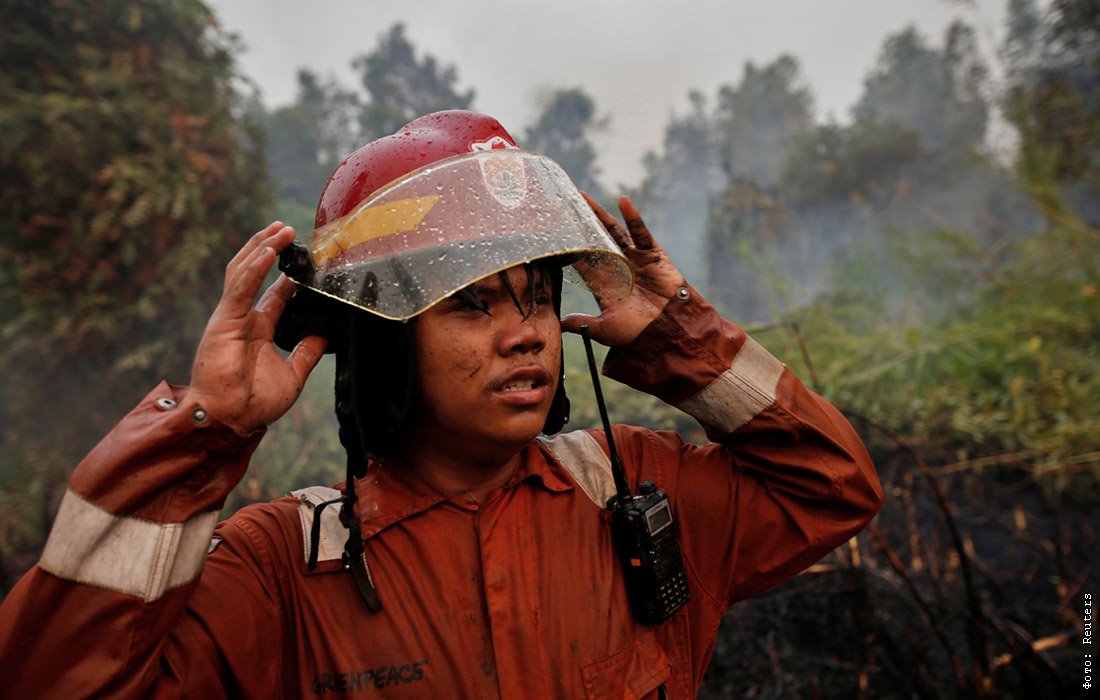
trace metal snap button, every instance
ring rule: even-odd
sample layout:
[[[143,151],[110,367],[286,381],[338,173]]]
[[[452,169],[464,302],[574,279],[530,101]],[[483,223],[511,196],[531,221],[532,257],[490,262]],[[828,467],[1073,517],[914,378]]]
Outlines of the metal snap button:
[[[685,301],[689,299],[691,294],[689,289],[685,286],[680,286],[677,291],[677,296],[681,301]]]
[[[156,407],[162,410],[168,410],[176,408],[178,404],[175,400],[168,398],[160,398],[155,401]]]
[[[197,407],[192,411],[191,416],[194,422],[198,424],[201,424],[206,422],[208,418],[208,412],[203,407]]]

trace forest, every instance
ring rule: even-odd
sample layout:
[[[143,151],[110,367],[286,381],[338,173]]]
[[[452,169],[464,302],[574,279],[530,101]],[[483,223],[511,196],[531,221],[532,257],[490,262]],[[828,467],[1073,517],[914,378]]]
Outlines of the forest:
[[[786,585],[735,606],[725,618],[702,697],[1069,697],[1082,689],[1082,599],[1100,580],[1096,508],[1100,493],[1100,5],[1092,0],[1011,0],[1003,39],[990,56],[980,50],[976,28],[958,20],[940,37],[901,27],[885,39],[846,121],[815,118],[814,94],[793,54],[736,67],[713,94],[687,90],[657,149],[641,155],[638,183],[605,183],[596,142],[611,118],[584,89],[565,84],[547,92],[532,123],[509,127],[522,146],[557,159],[579,186],[610,208],[620,193],[630,194],[667,250],[695,286],[851,419],[873,454],[887,497],[881,513],[866,531]],[[0,593],[36,562],[72,467],[158,380],[186,384],[195,345],[220,291],[225,263],[251,233],[276,217],[308,232],[320,188],[342,157],[429,110],[478,107],[476,87],[464,84],[459,67],[410,41],[402,24],[378,28],[354,64],[358,86],[301,69],[293,102],[267,106],[234,61],[238,45],[199,0],[6,0],[0,7],[0,379]],[[225,512],[305,486],[340,482],[345,461],[333,417],[332,366],[325,361],[293,410],[271,429]],[[692,418],[607,380],[603,386],[615,421],[675,429],[691,440],[705,440]],[[590,386],[569,384],[574,408],[569,430],[599,425]],[[567,376],[586,377],[583,347],[567,339]],[[589,304],[578,290],[565,303]]]

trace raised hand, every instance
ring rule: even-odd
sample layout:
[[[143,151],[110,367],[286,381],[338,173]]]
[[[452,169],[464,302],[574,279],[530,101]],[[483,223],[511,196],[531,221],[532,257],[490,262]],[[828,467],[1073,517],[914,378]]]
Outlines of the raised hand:
[[[258,302],[253,305],[265,277],[281,250],[294,240],[294,230],[277,221],[254,235],[227,265],[222,296],[208,322],[196,354],[188,396],[203,406],[211,416],[246,432],[269,424],[288,411],[300,394],[306,379],[322,355],[327,341],[317,335],[304,338],[285,361],[273,343],[275,326],[296,285],[283,275],[266,290]]]
[[[579,332],[581,325],[588,325],[592,338],[608,346],[624,345],[634,340],[646,326],[660,314],[666,304],[685,283],[684,278],[653,238],[633,203],[625,196],[620,198],[619,207],[626,223],[626,227],[585,193],[585,199],[632,265],[635,277],[635,285],[630,295],[621,301],[608,300],[596,295],[596,300],[600,308],[600,315],[571,314],[562,319],[562,329],[571,332]]]

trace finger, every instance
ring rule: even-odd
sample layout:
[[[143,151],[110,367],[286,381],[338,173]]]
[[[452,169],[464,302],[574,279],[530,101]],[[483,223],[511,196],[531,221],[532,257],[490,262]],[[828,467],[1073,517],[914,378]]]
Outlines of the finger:
[[[273,325],[278,321],[290,299],[296,290],[297,286],[293,281],[284,275],[283,274],[264,292],[256,306],[257,311],[267,317]]]
[[[599,328],[602,321],[600,317],[577,313],[573,313],[567,315],[561,319],[561,326],[563,331],[571,333],[579,334],[582,326],[587,325],[593,338],[597,337]]]
[[[315,335],[303,338],[295,347],[287,359],[286,363],[298,381],[300,391],[306,380],[323,355],[327,345],[327,341],[324,337]]]
[[[290,227],[284,227],[265,240],[246,257],[240,263],[233,275],[227,281],[227,289],[231,290],[236,288],[244,277],[250,274],[251,267],[260,255],[268,256],[268,251],[273,251],[277,253],[291,243],[294,237],[294,229]]]
[[[226,272],[226,286],[228,289],[229,283],[229,279],[234,276],[236,270],[246,258],[250,256],[262,243],[283,228],[284,224],[280,221],[274,221],[263,229],[255,233],[234,256],[227,265]]]
[[[270,233],[267,229],[255,235],[250,243],[257,243],[242,248],[227,267],[224,292],[227,293],[236,288],[240,281],[256,258],[265,248],[270,248],[273,242],[278,241],[281,235],[285,237],[286,226],[281,226],[275,231]]]
[[[604,209],[593,199],[586,192],[580,192],[584,198],[617,245],[624,250],[634,246],[629,236],[618,220]]]
[[[585,192],[580,192],[605,228],[620,247],[625,248],[630,247],[632,244],[629,237],[619,221],[607,211]]]
[[[238,269],[246,267],[250,264],[252,259],[265,247],[272,248],[277,252],[285,248],[294,240],[295,232],[294,227],[284,225],[258,242],[260,244],[253,248],[247,256],[243,256],[239,262]]]
[[[275,252],[270,246],[261,246],[253,255],[244,267],[240,270],[233,288],[222,298],[222,305],[225,313],[231,318],[243,318],[251,312],[253,303],[267,273],[271,268],[277,258]]]
[[[629,197],[624,196],[620,198],[619,205],[635,247],[641,250],[649,250],[658,247],[637,209]]]

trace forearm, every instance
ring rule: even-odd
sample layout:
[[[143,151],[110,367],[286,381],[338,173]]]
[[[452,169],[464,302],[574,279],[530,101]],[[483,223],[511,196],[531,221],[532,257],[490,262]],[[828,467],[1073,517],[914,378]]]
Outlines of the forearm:
[[[207,416],[201,406],[189,402],[184,391],[161,383],[79,465],[72,476],[39,564],[18,583],[0,609],[0,674],[21,688],[6,687],[15,696],[41,696],[44,687],[52,694],[135,694],[150,686],[161,669],[158,659],[169,631],[181,616],[200,574],[221,505],[244,472],[263,431],[242,436]]]

